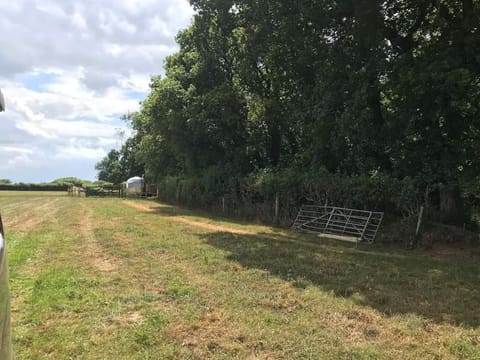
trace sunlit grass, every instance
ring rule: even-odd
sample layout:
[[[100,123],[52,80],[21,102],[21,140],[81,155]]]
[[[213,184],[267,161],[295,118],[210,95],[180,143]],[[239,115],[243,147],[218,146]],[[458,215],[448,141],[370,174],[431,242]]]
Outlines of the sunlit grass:
[[[15,202],[0,193],[0,208],[8,229],[7,237],[10,263],[14,349],[19,359],[69,358],[88,359],[433,359],[480,359],[480,315],[478,311],[480,275],[477,258],[465,258],[459,261],[432,258],[424,254],[373,246],[361,246],[296,234],[288,231],[230,221],[222,218],[206,218],[204,214],[153,203],[138,202],[155,211],[146,212],[129,206],[122,199],[62,198],[18,194]],[[178,218],[214,225],[217,229],[181,222]],[[38,221],[24,222],[29,216],[40,217]]]

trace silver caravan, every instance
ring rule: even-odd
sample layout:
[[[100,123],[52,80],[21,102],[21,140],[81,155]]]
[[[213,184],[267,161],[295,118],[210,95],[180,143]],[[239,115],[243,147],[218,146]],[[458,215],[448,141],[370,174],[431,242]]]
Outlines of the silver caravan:
[[[144,192],[145,186],[144,179],[141,177],[133,177],[129,179],[128,179],[126,183],[126,195],[129,196],[142,196]]]

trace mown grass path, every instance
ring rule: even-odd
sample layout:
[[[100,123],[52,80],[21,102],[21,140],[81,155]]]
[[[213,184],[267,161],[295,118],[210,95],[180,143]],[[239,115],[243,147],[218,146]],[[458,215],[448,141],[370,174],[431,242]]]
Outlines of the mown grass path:
[[[437,259],[422,254],[373,246],[360,246],[357,250],[352,244],[322,239],[256,225],[237,223],[151,202],[114,199],[72,198],[48,194],[0,193],[0,206],[6,227],[10,266],[14,347],[18,359],[370,359],[480,359],[480,274],[477,254],[459,260]]]

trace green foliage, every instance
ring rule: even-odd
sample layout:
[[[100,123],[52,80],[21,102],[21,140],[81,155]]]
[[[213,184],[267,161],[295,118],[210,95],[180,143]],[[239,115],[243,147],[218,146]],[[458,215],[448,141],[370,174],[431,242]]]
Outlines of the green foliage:
[[[0,179],[0,190],[21,191],[66,191],[70,185],[81,186],[88,186],[92,184],[90,181],[84,180],[74,177],[68,177],[56,179],[48,183],[13,183],[9,180],[3,181],[3,183]]]
[[[113,149],[99,162],[95,166],[95,168],[98,172],[98,180],[116,184],[121,183],[131,177],[135,176],[144,175],[144,168],[138,163],[136,154],[138,142],[136,138],[134,137],[127,140],[120,150]]]
[[[243,178],[226,177],[220,173],[210,172],[202,177],[166,177],[159,184],[161,199],[194,207],[205,208],[248,218],[254,218],[271,223],[274,219],[274,205],[277,194],[280,202],[280,220],[285,225],[291,225],[300,206],[305,203],[322,204],[381,211],[387,211],[392,214],[407,216],[418,209],[421,200],[418,195],[416,183],[410,178],[399,180],[380,173],[361,176],[346,176],[342,174],[333,174],[322,168],[316,171],[305,172],[300,168],[275,169],[267,168]]]
[[[51,183],[52,184],[71,184],[77,186],[87,186],[93,183],[87,180],[83,180],[75,177],[64,177],[66,178],[61,178],[53,180]]]
[[[451,354],[456,356],[460,359],[476,359],[476,360],[480,359],[480,346],[473,341],[467,341],[459,339],[455,339],[450,343],[449,348]]]
[[[328,201],[355,206],[392,209],[397,213],[409,214],[417,203],[417,194],[423,194],[439,212],[441,220],[463,223],[465,213],[460,196],[479,197],[478,176],[480,169],[480,61],[474,49],[480,48],[480,5],[470,0],[433,1],[425,0],[350,1],[316,0],[307,2],[248,0],[238,2],[226,1],[191,0],[196,12],[191,26],[178,34],[179,51],[166,60],[164,78],[152,77],[150,93],[139,112],[128,117],[135,134],[129,141],[128,158],[144,169],[146,176],[165,185],[166,198],[208,207],[222,195],[237,199],[272,199],[272,193],[296,191],[295,199],[287,198],[287,204],[297,204],[299,200]],[[99,178],[116,182],[126,174],[122,152],[113,150],[98,166]]]

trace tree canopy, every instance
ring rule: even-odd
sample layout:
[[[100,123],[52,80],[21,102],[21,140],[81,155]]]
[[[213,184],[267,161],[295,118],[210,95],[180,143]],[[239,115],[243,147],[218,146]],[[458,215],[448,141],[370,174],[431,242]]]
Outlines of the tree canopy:
[[[120,150],[112,149],[101,161],[96,164],[95,168],[98,172],[98,180],[116,184],[118,184],[134,176],[141,176],[144,172],[143,166],[136,160],[136,154],[138,142],[136,138],[132,137],[127,140]]]
[[[129,118],[136,135],[130,139],[129,156],[113,150],[97,167],[99,178],[111,181],[125,175],[137,161],[150,177],[159,180],[168,176],[196,177],[214,173],[220,178],[245,177],[266,169],[325,169],[350,176],[372,176],[379,173],[397,179],[414,178],[419,192],[428,189],[452,189],[478,194],[480,163],[480,6],[475,0],[368,0],[347,1],[325,0],[190,0],[197,12],[191,26],[178,34],[179,51],[167,59],[165,64],[166,76],[152,78],[150,93],[138,112]]]

